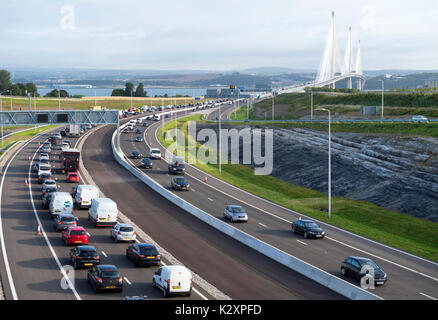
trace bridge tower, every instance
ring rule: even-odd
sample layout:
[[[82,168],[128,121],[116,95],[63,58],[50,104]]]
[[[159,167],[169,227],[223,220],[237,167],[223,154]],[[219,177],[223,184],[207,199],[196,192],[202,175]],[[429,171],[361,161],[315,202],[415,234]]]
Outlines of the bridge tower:
[[[361,54],[361,46],[360,41],[359,39],[358,44],[357,53],[355,66],[354,69],[354,73],[358,74],[359,75],[363,75],[362,61]],[[357,90],[358,88],[361,92],[363,88],[363,86],[362,79],[358,78],[358,85]]]
[[[353,63],[353,50],[352,41],[351,26],[349,27],[348,38],[344,57],[343,74],[350,74],[352,73],[354,68]],[[352,77],[347,78],[347,84],[349,89],[352,89]]]

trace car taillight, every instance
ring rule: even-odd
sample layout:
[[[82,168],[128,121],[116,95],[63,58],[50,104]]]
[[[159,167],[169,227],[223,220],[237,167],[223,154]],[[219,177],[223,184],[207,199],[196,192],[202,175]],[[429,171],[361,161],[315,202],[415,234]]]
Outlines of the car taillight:
[[[77,259],[82,259],[82,257],[81,256],[77,256]]]
[[[170,279],[168,279],[167,281],[168,289],[170,285]]]
[[[146,257],[143,255],[139,255],[139,257],[144,258],[142,257]]]
[[[192,278],[190,278],[190,286],[192,286]]]
[[[82,197],[80,197],[80,201],[82,201]]]
[[[156,255],[156,258],[160,258],[160,255]]]
[[[102,283],[102,278],[98,278],[98,282],[101,283]]]
[[[100,256],[96,256],[95,259],[100,259]]]
[[[123,277],[120,277],[119,280],[120,283],[122,283],[123,279]]]
[[[121,235],[121,232],[119,230],[118,235]]]
[[[134,230],[133,235],[135,235],[136,234]]]

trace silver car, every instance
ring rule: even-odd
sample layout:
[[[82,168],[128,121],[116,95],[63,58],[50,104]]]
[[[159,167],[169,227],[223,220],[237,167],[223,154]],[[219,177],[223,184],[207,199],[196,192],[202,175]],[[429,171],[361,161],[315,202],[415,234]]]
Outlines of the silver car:
[[[59,214],[61,215],[57,215],[54,220],[54,227],[56,231],[61,231],[66,229],[69,227],[73,227],[77,226],[77,224],[78,218],[73,216],[72,214]]]
[[[233,222],[239,222],[237,221],[247,222],[248,218],[247,214],[244,209],[240,206],[236,205],[229,205],[225,208],[224,213],[224,218],[229,220]]]
[[[116,242],[122,241],[126,241],[135,242],[136,240],[136,234],[132,225],[128,224],[123,224],[119,223],[117,224],[110,230],[111,236]]]

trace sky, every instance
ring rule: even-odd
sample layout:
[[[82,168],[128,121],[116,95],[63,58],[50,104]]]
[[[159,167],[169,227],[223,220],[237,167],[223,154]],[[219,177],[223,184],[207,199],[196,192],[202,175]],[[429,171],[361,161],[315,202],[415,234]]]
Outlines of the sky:
[[[0,0],[0,68],[59,68],[138,69],[172,70],[177,69],[210,70],[230,70],[263,67],[281,67],[297,69],[317,70],[322,56],[329,30],[332,12],[334,10],[338,44],[343,57],[346,44],[348,27],[351,26],[354,45],[360,40],[364,70],[397,69],[438,69],[438,25],[435,20],[438,15],[438,0],[329,0],[272,0],[268,1],[252,0],[134,0],[72,0],[68,1],[48,0]]]

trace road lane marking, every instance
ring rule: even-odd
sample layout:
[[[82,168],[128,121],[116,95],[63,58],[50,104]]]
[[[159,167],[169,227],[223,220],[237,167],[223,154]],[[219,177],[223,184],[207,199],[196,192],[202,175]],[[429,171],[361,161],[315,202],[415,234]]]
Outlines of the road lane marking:
[[[106,257],[108,257],[106,253],[103,251],[102,250],[102,254]]]
[[[212,201],[214,200],[208,197],[208,200]]]
[[[127,277],[124,277],[124,279],[129,285],[133,285],[132,284]]]
[[[264,227],[266,227],[268,226],[264,224],[259,222],[258,224]]]
[[[298,242],[304,245],[308,245],[308,244],[302,241],[298,240],[295,240]]]
[[[87,232],[87,236],[90,237],[92,236]]]
[[[432,300],[438,300],[438,299],[435,298],[421,292],[418,294],[420,294]]]

